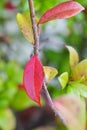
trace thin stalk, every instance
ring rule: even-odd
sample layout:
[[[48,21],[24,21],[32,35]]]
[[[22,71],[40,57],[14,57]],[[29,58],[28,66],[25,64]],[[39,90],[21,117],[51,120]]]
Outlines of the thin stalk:
[[[38,54],[39,42],[38,28],[37,26],[35,14],[33,0],[28,0],[30,10],[30,14],[32,23],[32,27],[34,36],[34,54]],[[49,93],[46,86],[45,82],[44,81],[41,93],[43,97],[45,100],[46,104],[48,104],[55,114],[55,115],[59,116],[62,120],[64,123],[64,121],[61,115],[60,116],[60,112],[59,114],[55,107]]]
[[[64,124],[67,124],[63,117],[62,116],[57,110],[54,104],[53,103],[53,102],[49,93],[47,89],[47,87],[45,83],[44,81],[43,87],[41,93],[41,94],[44,99],[46,103],[47,106],[48,104],[53,111],[55,115],[56,116],[60,117],[60,118]]]
[[[37,26],[35,13],[34,9],[34,5],[33,0],[28,0],[30,10],[30,14],[32,23],[32,27],[34,36],[34,54],[38,54],[39,46],[39,41],[38,28]]]

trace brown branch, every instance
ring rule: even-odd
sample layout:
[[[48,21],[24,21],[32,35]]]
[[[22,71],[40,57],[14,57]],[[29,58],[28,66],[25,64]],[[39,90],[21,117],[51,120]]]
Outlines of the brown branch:
[[[65,125],[66,123],[64,119],[60,113],[59,113],[55,107],[55,105],[54,105],[49,93],[47,89],[47,87],[45,83],[44,81],[43,87],[41,93],[41,94],[44,99],[46,103],[47,106],[48,104],[53,111],[56,116],[60,117],[60,118]]]
[[[32,27],[34,36],[34,54],[38,54],[39,42],[38,30],[36,20],[34,8],[33,0],[28,0],[30,10],[30,14],[32,23]]]
[[[30,10],[30,14],[32,23],[32,27],[34,36],[34,54],[38,54],[39,41],[38,30],[36,22],[35,13],[34,9],[33,0],[28,0]],[[60,117],[64,123],[65,124],[66,124],[63,118],[60,114],[56,109],[51,98],[49,93],[47,89],[45,81],[44,81],[42,89],[41,94],[45,100],[46,104],[50,106],[50,107],[53,111],[55,114],[56,115]]]

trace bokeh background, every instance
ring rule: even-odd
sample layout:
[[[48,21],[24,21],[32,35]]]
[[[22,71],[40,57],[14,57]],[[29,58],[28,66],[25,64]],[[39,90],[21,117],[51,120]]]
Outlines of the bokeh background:
[[[22,13],[28,11],[29,9],[27,0],[0,0],[0,130],[58,130],[60,127],[60,130],[66,130],[65,125],[64,127],[60,120],[56,120],[54,116],[52,111],[46,107],[45,106],[40,108],[27,96],[25,92],[22,88],[23,78],[23,70],[26,63],[30,58],[33,52],[33,48],[31,44],[25,39],[19,28],[17,24],[16,17],[17,12],[21,12]],[[52,66],[58,69],[58,73],[59,75],[63,72],[65,71],[70,72],[69,59],[69,54],[67,50],[65,48],[65,44],[73,46],[77,51],[79,53],[80,59],[81,60],[87,58],[87,0],[74,0],[82,4],[85,8],[85,10],[76,16],[69,19],[54,20],[54,21],[41,25],[40,46],[39,50],[41,59],[43,64],[45,65]],[[65,1],[67,0],[34,0],[35,9],[37,17],[40,18],[41,15],[48,9],[52,7],[61,2]],[[59,85],[56,79],[56,78],[48,85],[48,89],[50,93],[53,98],[62,94],[59,90],[58,92],[59,86]]]

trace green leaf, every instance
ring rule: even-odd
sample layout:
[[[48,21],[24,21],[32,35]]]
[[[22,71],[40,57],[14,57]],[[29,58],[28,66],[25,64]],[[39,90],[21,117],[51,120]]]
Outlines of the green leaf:
[[[68,87],[67,86],[67,90],[69,93],[73,93],[79,96],[81,96],[87,98],[87,86],[81,83],[75,82],[73,83],[72,81]]]
[[[3,130],[14,130],[16,127],[16,121],[14,116],[12,112],[9,108],[5,109],[1,109],[0,112],[0,128]]]
[[[18,63],[11,61],[13,62],[10,62],[6,63],[6,67],[5,65],[6,70],[5,71],[7,76],[9,80],[10,81],[14,83],[18,83],[17,84],[21,82],[22,82],[23,71],[21,67]],[[14,75],[14,76],[13,77],[13,75]]]
[[[19,13],[17,15],[17,22],[22,32],[25,37],[30,43],[34,44],[34,38],[33,33],[31,20],[29,12],[27,12],[23,14]]]
[[[77,65],[78,61],[79,63],[79,58],[78,54],[74,48],[70,46],[66,46],[66,47],[68,50],[70,54],[70,65],[72,69],[75,65]]]
[[[67,93],[70,94],[74,94],[80,97],[80,93],[79,90],[78,92],[76,88],[70,85],[68,86],[67,87]]]
[[[27,108],[33,105],[35,106],[37,104],[35,103],[29,98],[24,90],[19,90],[15,96],[12,102],[11,103],[11,107],[16,110],[22,110]]]
[[[47,83],[55,77],[58,73],[58,72],[55,68],[47,66],[45,66],[43,67],[44,71],[46,80]]]
[[[63,90],[66,86],[68,82],[68,72],[65,72],[61,74],[58,78],[59,81],[61,85],[61,86]]]
[[[0,110],[9,106],[9,100],[3,97],[1,99],[1,95],[0,98]]]
[[[64,124],[67,126],[68,130],[85,130],[86,122],[86,108],[84,100],[83,100],[77,96],[73,95],[65,95],[63,96],[62,96],[59,98],[53,100],[53,102],[57,112],[58,112],[60,116],[63,120]]]
[[[78,88],[77,86],[77,89],[80,93],[80,95],[86,98],[87,98],[87,86],[83,84],[77,84]]]
[[[86,59],[82,61],[73,68],[71,78],[72,81],[83,79],[84,83],[87,84],[86,81],[87,83],[87,59]]]

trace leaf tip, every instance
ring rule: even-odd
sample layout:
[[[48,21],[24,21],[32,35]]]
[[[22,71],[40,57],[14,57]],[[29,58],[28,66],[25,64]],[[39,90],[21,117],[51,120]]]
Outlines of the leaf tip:
[[[22,14],[18,12],[16,15],[17,20],[21,15]]]

